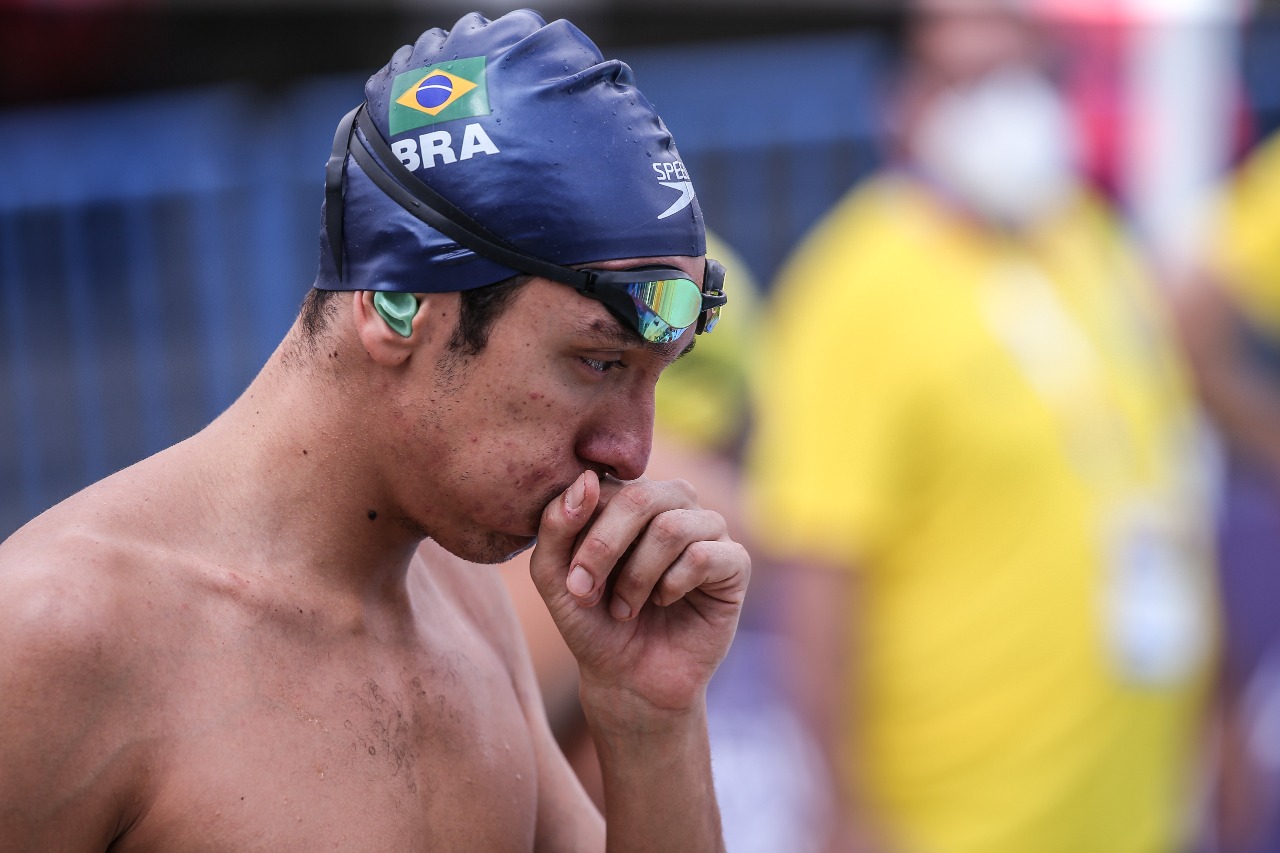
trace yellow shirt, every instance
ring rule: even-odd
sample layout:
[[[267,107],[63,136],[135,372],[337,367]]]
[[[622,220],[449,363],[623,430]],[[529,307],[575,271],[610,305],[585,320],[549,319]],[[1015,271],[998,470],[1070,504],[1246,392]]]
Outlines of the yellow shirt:
[[[1206,535],[1197,481],[1187,467],[1191,430],[1183,387],[1140,274],[1102,212],[1084,202],[1021,245],[958,223],[907,180],[887,176],[851,194],[820,224],[785,270],[776,292],[762,379],[760,423],[752,463],[755,532],[767,552],[862,570],[863,604],[855,618],[863,680],[856,688],[864,764],[859,775],[872,805],[910,853],[1118,853],[1174,850],[1211,633]]]
[[[1256,150],[1236,176],[1224,198],[1217,256],[1218,265],[1241,308],[1260,328],[1280,339],[1280,133]]]

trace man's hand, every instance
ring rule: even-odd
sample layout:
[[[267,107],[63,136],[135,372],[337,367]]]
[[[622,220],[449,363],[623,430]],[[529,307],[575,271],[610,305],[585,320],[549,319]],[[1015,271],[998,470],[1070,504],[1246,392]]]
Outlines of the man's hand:
[[[532,578],[580,667],[584,702],[591,696],[620,716],[616,722],[637,724],[646,714],[691,710],[702,701],[706,684],[727,652],[735,632],[750,573],[750,560],[744,548],[729,537],[723,517],[699,507],[692,486],[682,481],[601,481],[589,470],[544,510],[530,569]]]

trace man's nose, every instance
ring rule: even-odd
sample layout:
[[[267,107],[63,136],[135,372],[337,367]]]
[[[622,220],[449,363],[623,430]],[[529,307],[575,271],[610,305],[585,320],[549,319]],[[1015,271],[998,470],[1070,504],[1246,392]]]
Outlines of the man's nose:
[[[652,448],[654,419],[654,397],[650,394],[644,399],[632,398],[612,407],[593,422],[579,441],[578,454],[584,462],[622,480],[635,480],[644,474]]]

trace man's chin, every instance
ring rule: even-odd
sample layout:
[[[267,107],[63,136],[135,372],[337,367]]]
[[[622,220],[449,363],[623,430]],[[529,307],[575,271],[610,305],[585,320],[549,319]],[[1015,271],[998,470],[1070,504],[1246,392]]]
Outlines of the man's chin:
[[[530,508],[529,517],[523,521],[513,519],[508,522],[518,530],[522,527],[529,532],[513,532],[509,529],[491,528],[487,531],[468,538],[466,542],[459,543],[458,549],[446,548],[469,562],[484,564],[495,564],[507,562],[535,545],[545,505],[562,493],[563,488]]]
[[[505,563],[533,547],[536,542],[536,535],[529,535],[507,534],[493,534],[479,550],[482,552],[467,558],[472,562],[487,564],[496,564]]]
[[[506,562],[511,560],[523,553],[531,549],[536,543],[536,536],[532,536],[526,538],[520,546],[506,555],[500,562]]]

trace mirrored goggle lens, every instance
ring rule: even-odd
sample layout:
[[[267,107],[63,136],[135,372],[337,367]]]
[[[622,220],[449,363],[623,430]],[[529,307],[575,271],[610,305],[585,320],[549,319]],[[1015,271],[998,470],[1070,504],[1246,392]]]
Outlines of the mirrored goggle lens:
[[[695,283],[688,279],[668,279],[628,284],[625,289],[635,304],[639,319],[639,332],[647,340],[657,343],[666,343],[674,340],[687,328],[696,322],[702,305],[702,293]]]

